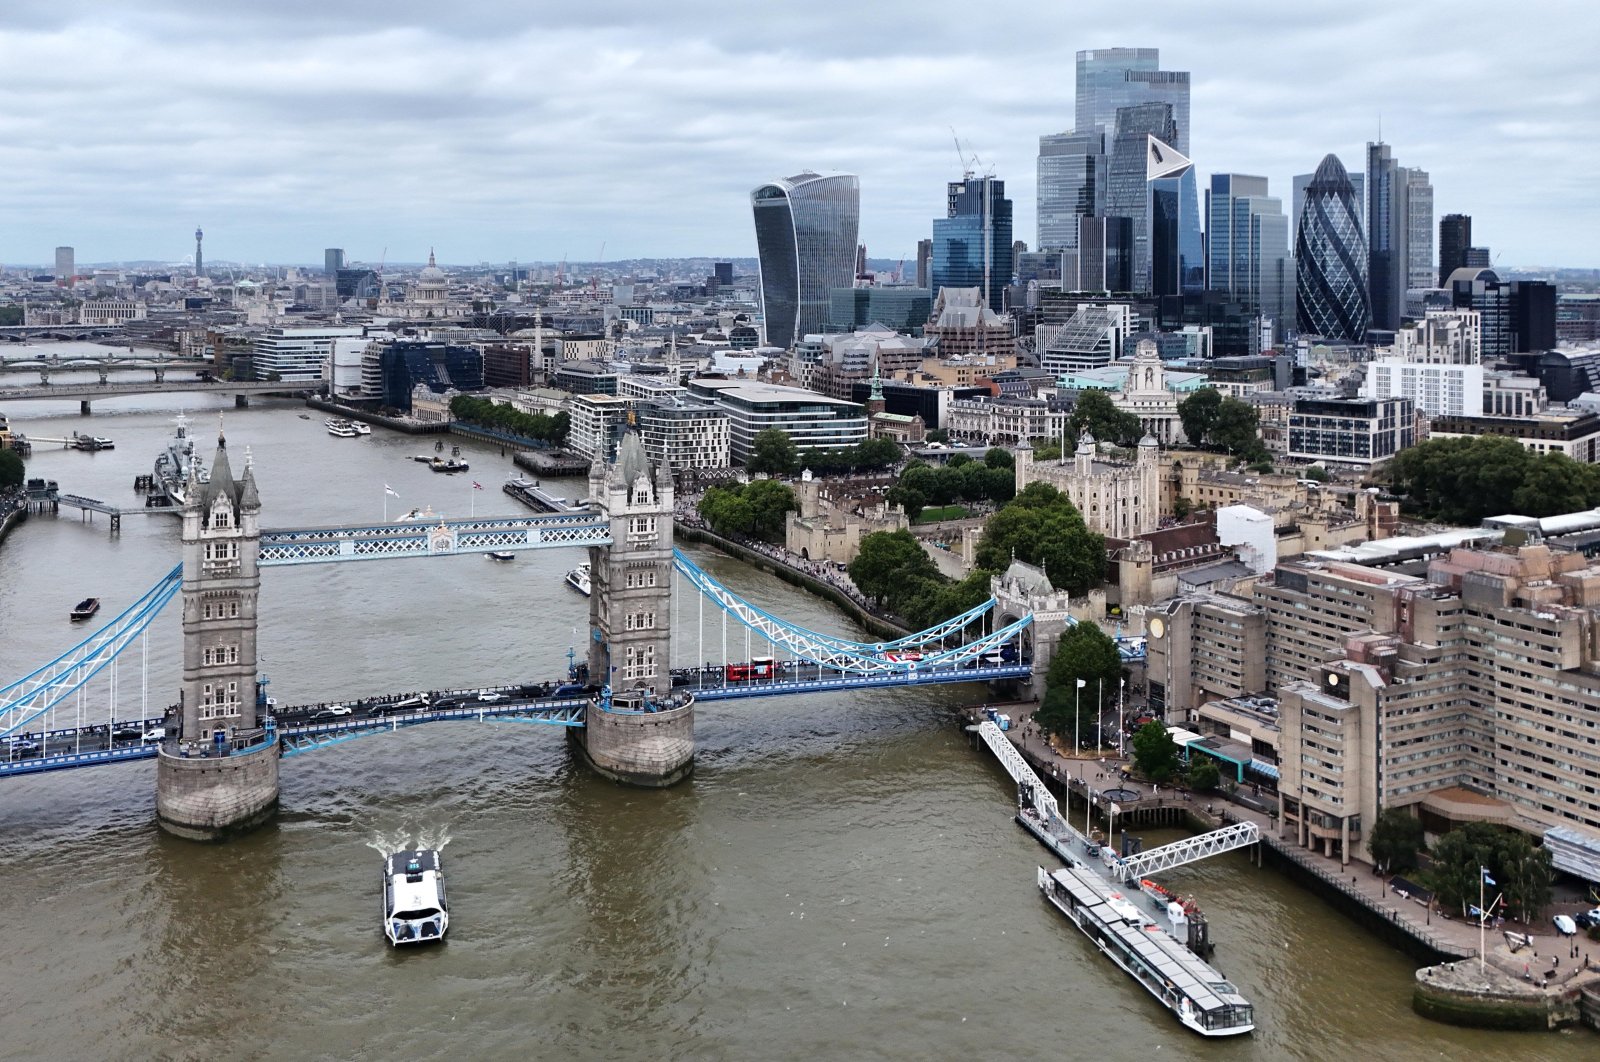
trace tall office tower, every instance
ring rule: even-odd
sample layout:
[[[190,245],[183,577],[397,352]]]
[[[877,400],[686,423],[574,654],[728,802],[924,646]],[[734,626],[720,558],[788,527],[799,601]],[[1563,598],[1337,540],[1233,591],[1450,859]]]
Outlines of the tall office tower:
[[[980,288],[986,304],[993,310],[1003,305],[1002,291],[1010,282],[1014,271],[1012,239],[1012,202],[1004,195],[1004,182],[995,177],[970,177],[947,184],[947,217],[934,220],[930,286],[936,300],[940,288]]]
[[[1190,150],[1190,76],[1188,72],[1159,70],[1159,48],[1112,48],[1079,51],[1076,57],[1076,89],[1074,130],[1079,133],[1090,133],[1098,129],[1110,136],[1116,131],[1118,111],[1124,108],[1152,103],[1169,103],[1177,132],[1160,138],[1186,156]]]
[[[204,266],[202,245],[203,237],[203,230],[198,226],[195,232],[195,240],[194,271],[197,277],[204,275]]]
[[[1292,179],[1292,202],[1290,214],[1290,242],[1292,253],[1295,234],[1299,232],[1300,217],[1307,187],[1314,178],[1314,174],[1294,175]],[[1347,172],[1347,176],[1353,188],[1363,235],[1366,231],[1366,216],[1365,175],[1361,173],[1351,173]]]
[[[1433,191],[1427,172],[1420,169],[1401,167],[1399,171],[1402,181],[1406,259],[1405,290],[1431,288],[1435,286],[1436,266],[1434,247],[1435,228],[1434,224]],[[1406,305],[1405,291],[1401,291],[1400,303],[1402,308]]]
[[[855,264],[856,275],[859,277],[867,273],[867,250],[864,244],[858,244],[856,252]]]
[[[1132,220],[1125,217],[1100,217],[1084,216],[1079,218],[1077,254],[1063,256],[1063,290],[1069,291],[1126,293],[1132,291],[1133,249]]]
[[[713,273],[720,287],[733,287],[733,266],[731,262],[714,262]]]
[[[1132,224],[1132,263],[1130,292],[1143,293],[1150,292],[1149,191],[1149,156],[1151,138],[1163,144],[1173,144],[1177,129],[1169,103],[1148,103],[1119,109],[1116,118],[1117,124],[1108,166],[1108,177],[1105,216],[1129,218]]]
[[[75,252],[73,247],[67,246],[58,246],[55,250],[55,259],[54,274],[57,281],[70,285],[75,274]]]
[[[930,282],[930,270],[933,241],[929,239],[921,239],[917,242],[915,279],[917,288],[929,288]]]
[[[336,276],[338,271],[345,268],[345,251],[340,248],[326,248],[324,256],[325,263],[324,272],[330,276]],[[513,263],[512,273],[514,282],[515,267]]]
[[[1426,171],[1397,165],[1387,143],[1369,143],[1367,175],[1369,263],[1368,282],[1373,328],[1395,330],[1403,316],[1407,289],[1432,287],[1437,276],[1433,250],[1433,191]]]
[[[1157,298],[1198,294],[1204,290],[1206,269],[1196,176],[1192,162],[1169,144],[1150,136],[1147,142],[1147,167],[1151,294]]]
[[[1293,276],[1289,251],[1288,220],[1283,213],[1281,200],[1270,196],[1267,178],[1236,174],[1213,174],[1207,194],[1207,289],[1222,292],[1258,313],[1274,320],[1274,339],[1282,339],[1290,325],[1289,312]]]
[[[1363,341],[1370,321],[1367,281],[1364,271],[1367,255],[1353,186],[1337,155],[1326,155],[1307,188],[1296,240],[1297,318],[1301,332],[1355,342]]]
[[[1472,220],[1470,216],[1461,214],[1448,214],[1440,219],[1438,229],[1438,245],[1439,251],[1437,285],[1442,288],[1448,285],[1450,274],[1457,269],[1467,266],[1467,252],[1472,243]]]
[[[827,322],[829,293],[832,289],[852,287],[859,226],[859,181],[855,175],[822,176],[809,171],[753,189],[751,198],[758,249],[759,277],[766,343],[787,348],[808,333],[823,333]]]
[[[1086,133],[1072,132],[1041,136],[1037,164],[1037,245],[1042,250],[1077,250],[1078,217],[1104,215],[1108,159],[1104,150],[1106,135],[1097,129]]]
[[[1391,330],[1398,326],[1403,298],[1404,259],[1401,228],[1396,213],[1397,197],[1395,188],[1398,169],[1388,144],[1369,142],[1367,146],[1367,170],[1368,288],[1372,327]]]

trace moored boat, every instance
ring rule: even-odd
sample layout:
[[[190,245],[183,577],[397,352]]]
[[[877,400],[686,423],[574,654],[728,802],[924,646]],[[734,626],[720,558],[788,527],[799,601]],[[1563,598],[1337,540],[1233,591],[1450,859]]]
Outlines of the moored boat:
[[[441,940],[448,929],[448,908],[439,852],[433,849],[418,849],[393,854],[386,858],[383,877],[383,928],[386,938],[395,946]]]
[[[428,461],[428,466],[432,472],[447,473],[456,473],[468,471],[469,467],[468,463],[453,457],[446,459],[435,456]]]
[[[79,602],[70,612],[70,618],[75,621],[85,620],[90,618],[96,614],[100,608],[101,603],[98,597],[88,597]]]
[[[188,433],[189,418],[180,413],[173,419],[176,429],[174,437],[168,441],[166,448],[156,456],[149,489],[155,494],[164,495],[170,505],[180,507],[186,503],[188,481],[192,473],[202,483],[208,482],[209,474],[203,467],[202,458],[196,453],[194,440]]]
[[[1108,957],[1178,1018],[1185,1027],[1206,1037],[1233,1036],[1253,1031],[1253,1007],[1224,976],[1149,919],[1112,884],[1087,867],[1071,866],[1050,871],[1038,867],[1036,880],[1041,893]]]
[[[487,558],[496,561],[508,562],[515,560],[515,554],[511,552],[501,551],[492,551],[486,554]]]
[[[358,421],[352,421],[351,426],[357,435],[365,436],[371,434],[372,430],[370,425],[366,423]]]

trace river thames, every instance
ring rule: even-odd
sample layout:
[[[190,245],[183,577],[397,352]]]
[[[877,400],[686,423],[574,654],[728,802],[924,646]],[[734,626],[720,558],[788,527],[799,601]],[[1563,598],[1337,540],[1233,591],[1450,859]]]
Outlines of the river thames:
[[[1491,1034],[1427,1023],[1408,1008],[1413,965],[1286,879],[1235,854],[1169,874],[1168,885],[1198,895],[1212,922],[1217,964],[1256,1006],[1252,1037],[1208,1043],[1185,1031],[1039,898],[1033,874],[1049,855],[1012,823],[1009,780],[963,741],[951,711],[987,693],[948,687],[707,704],[698,710],[698,760],[693,781],[664,792],[619,789],[576,765],[558,728],[515,723],[434,724],[284,760],[282,810],[274,824],[224,846],[203,846],[168,837],[154,825],[154,765],[144,762],[0,782],[0,850],[11,907],[0,974],[3,1059],[1143,1059],[1592,1059],[1593,1033]],[[579,554],[550,549],[496,565],[478,556],[271,569],[262,578],[260,658],[273,695],[285,703],[557,677],[587,605],[560,582]],[[496,449],[460,441],[472,472],[442,477],[411,460],[434,444],[376,429],[369,438],[335,439],[297,403],[269,402],[236,412],[225,399],[173,395],[99,403],[89,419],[72,403],[9,405],[12,426],[38,438],[83,431],[114,438],[116,450],[93,454],[38,448],[28,470],[72,492],[134,506],[133,477],[147,471],[183,407],[209,460],[222,409],[233,470],[253,459],[268,527],[381,520],[387,483],[389,519],[414,506],[450,514],[519,511],[498,489],[514,468]],[[78,640],[66,612],[82,596],[101,596],[110,617],[178,561],[178,521],[169,515],[126,517],[119,538],[69,512],[27,520],[0,547],[0,682],[20,677]],[[379,933],[380,846],[442,842],[453,910],[449,941],[430,950],[392,951]],[[860,633],[819,599],[715,554],[696,551],[696,561],[772,612],[830,632]],[[148,634],[149,715],[176,697],[178,610],[169,608]],[[119,716],[140,714],[140,657],[119,665]],[[696,657],[697,604],[676,604],[684,665]],[[103,719],[106,687],[87,699]]]

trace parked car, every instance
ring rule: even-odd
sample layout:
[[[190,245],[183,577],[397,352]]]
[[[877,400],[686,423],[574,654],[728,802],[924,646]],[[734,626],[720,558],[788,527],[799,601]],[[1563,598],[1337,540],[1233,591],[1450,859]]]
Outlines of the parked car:
[[[1573,918],[1562,914],[1558,914],[1553,917],[1552,921],[1559,933],[1568,936],[1574,936],[1577,932],[1577,926]]]

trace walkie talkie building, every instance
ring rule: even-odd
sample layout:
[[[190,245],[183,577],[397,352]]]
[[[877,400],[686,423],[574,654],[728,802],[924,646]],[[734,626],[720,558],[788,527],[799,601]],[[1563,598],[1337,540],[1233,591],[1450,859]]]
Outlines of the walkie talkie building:
[[[1296,278],[1298,326],[1302,332],[1354,342],[1363,341],[1371,318],[1366,279],[1367,252],[1354,190],[1343,164],[1331,153],[1324,158],[1307,187],[1296,240]]]
[[[808,172],[759,186],[751,194],[759,262],[761,299],[767,345],[789,348],[806,334],[826,331],[831,289],[851,287],[854,283],[859,222],[859,181],[855,175],[824,176]]]

